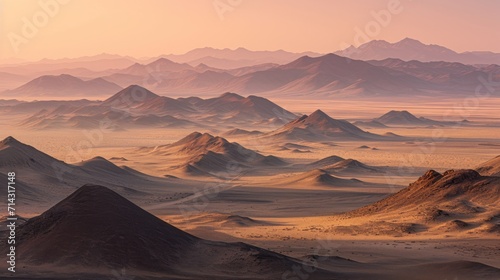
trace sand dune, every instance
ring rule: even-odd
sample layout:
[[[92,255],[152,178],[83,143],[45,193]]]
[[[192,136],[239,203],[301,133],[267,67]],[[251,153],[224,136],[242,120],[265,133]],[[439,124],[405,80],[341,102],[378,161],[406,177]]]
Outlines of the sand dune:
[[[40,201],[46,202],[43,197],[44,196],[43,192],[35,188],[30,186],[22,181],[18,179],[15,180],[15,185],[11,186],[15,187],[17,200],[17,204],[23,206],[41,202]],[[5,182],[5,186],[9,182],[7,174],[0,172],[0,178],[1,182]],[[8,188],[6,187],[0,190],[1,195],[6,198],[8,197]],[[6,203],[2,203],[2,205]]]
[[[283,139],[317,141],[324,140],[349,140],[372,139],[384,139],[384,137],[364,131],[347,121],[334,119],[329,116],[320,110],[317,110],[309,116],[305,115],[287,124],[281,128],[267,134],[264,136]]]
[[[180,157],[182,163],[174,167],[174,169],[180,169],[187,173],[194,175],[206,175],[212,173],[224,172],[232,168],[259,168],[286,165],[286,162],[274,156],[266,156],[246,148],[235,142],[229,142],[224,138],[217,136],[213,136],[207,133],[194,132],[178,141],[171,144],[159,146],[152,148],[141,148],[139,151],[167,157],[174,156],[178,161]]]
[[[442,121],[438,121],[422,117],[417,117],[405,110],[399,111],[392,110],[385,114],[380,117],[374,119],[370,122],[366,123],[367,124],[380,123],[384,125],[394,126],[431,126],[435,125],[440,126],[446,126],[457,125],[460,123],[458,122]]]
[[[0,142],[0,169],[5,170],[17,168],[26,168],[33,171],[42,172],[53,172],[52,164],[55,163],[65,164],[61,161],[57,160],[54,158],[37,150],[31,146],[26,145],[18,141],[12,137],[8,137],[1,141]]]
[[[335,164],[339,162],[344,161],[344,158],[338,156],[332,155],[334,156],[329,156],[319,160],[313,162],[308,164],[307,166],[311,168],[321,168]]]
[[[337,172],[345,174],[355,174],[378,173],[382,173],[381,168],[369,166],[357,160],[351,159],[345,159],[329,165],[322,167],[326,170],[330,172]]]
[[[23,144],[12,137],[9,137],[0,142],[0,175],[13,171],[17,173],[20,178],[19,186],[28,185],[20,191],[20,197],[26,197],[25,203],[29,203],[32,208],[42,208],[62,198],[79,186],[88,182],[95,184],[103,184],[137,201],[148,201],[151,197],[160,193],[170,193],[178,191],[179,186],[187,191],[191,190],[190,183],[168,178],[159,178],[144,174],[130,168],[117,166],[102,157],[98,157],[72,165],[54,158],[42,152],[31,146]],[[171,185],[169,190],[163,189],[166,184]]]
[[[315,169],[310,171],[304,172],[300,174],[294,175],[283,179],[279,184],[289,185],[291,188],[293,185],[297,185],[305,187],[310,186],[340,187],[350,187],[363,186],[364,184],[360,180],[354,179],[344,179],[332,176],[329,172],[321,169]]]
[[[495,176],[500,176],[500,156],[498,156],[482,164],[475,169],[482,175]]]
[[[131,274],[139,277],[150,276],[174,277],[178,275],[188,276],[192,279],[205,279],[213,277],[220,279],[230,279],[243,272],[247,280],[255,276],[277,279],[294,265],[302,265],[292,258],[242,243],[227,243],[202,240],[178,229],[148,213],[116,193],[104,187],[91,185],[85,185],[65,199],[39,216],[32,218],[19,228],[17,237],[19,241],[18,253],[19,259],[27,269],[22,272],[40,273],[46,277],[54,273],[63,273],[69,276],[83,273],[100,275],[96,279],[109,275],[109,269],[127,269]],[[322,279],[336,275],[319,269],[315,274]],[[198,268],[195,272],[192,265]]]
[[[498,178],[492,177],[484,177],[472,170],[450,170],[442,174],[432,170],[430,170],[416,181],[401,191],[373,205],[362,208],[353,212],[363,214],[381,212],[392,209],[397,209],[401,207],[412,207],[417,206],[422,203],[429,204],[441,202],[457,201],[458,205],[467,206],[462,202],[466,200],[471,200],[481,204],[490,203],[499,200],[499,191]],[[474,203],[469,207],[465,207],[464,210],[474,210]]]
[[[186,225],[199,227],[210,226],[233,228],[246,227],[269,226],[276,225],[278,224],[270,222],[263,220],[255,219],[248,217],[239,215],[222,213],[202,213],[202,214],[183,219],[179,221],[175,221],[176,223]]]
[[[398,232],[405,234],[426,231],[449,232],[474,232],[498,234],[498,222],[500,195],[500,178],[483,176],[473,170],[450,170],[442,174],[431,170],[404,189],[378,202],[347,213],[343,216],[354,219],[369,218],[372,228],[376,226],[380,228],[384,225],[394,234]],[[367,228],[360,226],[360,231]]]

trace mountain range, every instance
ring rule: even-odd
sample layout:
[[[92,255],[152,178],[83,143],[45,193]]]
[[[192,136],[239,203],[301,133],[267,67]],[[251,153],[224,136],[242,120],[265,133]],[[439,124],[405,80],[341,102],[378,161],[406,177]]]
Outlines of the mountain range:
[[[266,63],[283,64],[288,63],[304,55],[315,56],[319,56],[322,54],[311,52],[292,53],[283,50],[271,51],[252,51],[244,48],[230,49],[218,49],[208,47],[204,48],[198,48],[181,55],[173,55],[175,54],[160,56],[180,63],[187,63],[193,66],[204,64],[217,68],[226,69],[231,69],[252,66]]]
[[[206,125],[214,125],[223,120],[226,125],[245,124],[267,124],[273,127],[282,125],[296,118],[295,114],[264,98],[251,95],[246,97],[233,93],[226,93],[214,98],[203,99],[198,97],[180,98],[176,99],[155,94],[147,89],[136,85],[132,85],[114,94],[103,101],[38,101],[18,103],[3,106],[6,111],[29,113],[33,114],[20,123],[24,126],[37,129],[70,127],[77,128],[86,128],[99,127],[105,120],[112,129],[127,129],[137,127],[178,127],[182,126],[189,127],[202,127]]]
[[[345,96],[408,96],[412,95],[429,96],[437,93],[454,96],[468,94],[476,89],[482,80],[491,81],[488,88],[494,90],[500,88],[495,82],[500,76],[500,65],[475,66],[458,63],[406,61],[392,58],[379,61],[370,60],[366,62],[361,60],[347,59],[332,53],[318,57],[303,56],[287,64],[262,64],[231,70],[218,69],[205,65],[192,66],[186,63],[179,63],[163,58],[144,64],[136,63],[124,69],[112,70],[85,81],[69,75],[39,77],[16,89],[2,92],[2,96],[31,97],[57,96],[66,92],[70,94],[74,91],[78,93],[77,97],[102,97],[107,95],[111,89],[116,90],[118,86],[125,87],[136,84],[147,87],[161,94],[183,96],[195,93],[199,96],[218,94],[222,92],[236,92],[244,94],[257,94],[267,96],[291,97],[299,95],[307,95],[312,97]]]
[[[65,98],[70,97],[70,99],[81,98],[93,98],[111,94],[121,89],[121,87],[102,78],[97,78],[86,81],[70,75],[62,74],[57,76],[47,75],[39,77],[15,89],[5,91],[1,94],[6,97],[17,98],[21,97],[28,98],[35,98],[39,97],[48,98]]]
[[[277,95],[284,97],[306,95],[311,98],[335,95],[347,96],[406,96],[411,95],[428,96],[437,94],[450,95],[463,95],[475,90],[482,80],[490,81],[489,90],[494,91],[498,89],[497,81],[500,77],[500,66],[494,65],[495,60],[489,57],[474,63],[451,58],[449,54],[457,53],[439,46],[429,46],[412,39],[406,39],[400,42],[392,44],[384,41],[373,41],[359,47],[354,53],[360,55],[347,58],[339,55],[348,55],[347,51],[324,55],[311,53],[263,52],[254,52],[242,49],[232,50],[199,49],[180,57],[172,56],[163,56],[159,58],[131,61],[127,67],[100,71],[86,71],[82,68],[64,68],[59,76],[53,72],[49,75],[35,77],[32,81],[15,89],[3,92],[2,96],[15,96],[20,98],[34,96],[43,97],[60,88],[70,93],[84,81],[91,84],[104,81],[123,87],[135,84],[147,87],[161,94],[183,96],[196,94],[198,96],[219,94],[223,92],[237,92],[242,94]],[[259,60],[234,69],[227,69],[210,65],[201,61],[197,64],[190,64],[188,60],[211,52],[219,55],[225,59],[235,59],[243,55]],[[19,82],[27,78],[25,73],[12,66],[0,70],[5,75],[16,75],[11,84],[19,86]],[[93,88],[89,96],[106,96],[105,89]],[[373,55],[361,56],[361,50]],[[485,53],[466,53],[478,56]],[[287,58],[273,60],[273,56]],[[79,96],[85,95],[85,91],[81,90]],[[79,77],[70,77],[68,72]]]
[[[455,62],[472,65],[479,64],[500,64],[500,54],[486,51],[472,51],[459,53],[445,47],[433,44],[425,44],[417,40],[409,38],[393,43],[382,40],[373,40],[361,45],[358,47],[351,46],[345,49],[335,52],[336,54],[353,59],[364,60],[382,60],[390,58],[400,59],[404,61],[410,61],[414,60],[424,62],[436,61]]]

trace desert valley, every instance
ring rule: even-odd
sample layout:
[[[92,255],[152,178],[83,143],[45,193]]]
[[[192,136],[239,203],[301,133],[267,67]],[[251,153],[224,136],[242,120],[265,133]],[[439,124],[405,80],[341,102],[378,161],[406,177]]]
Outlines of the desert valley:
[[[0,62],[0,178],[1,184],[0,279],[320,279],[429,279],[433,280],[500,279],[500,72],[500,53],[476,51],[461,52],[409,38],[393,42],[373,39],[357,46],[325,52],[254,51],[239,47],[234,49],[198,48],[182,54],[139,57],[104,54],[71,58],[8,62]]]

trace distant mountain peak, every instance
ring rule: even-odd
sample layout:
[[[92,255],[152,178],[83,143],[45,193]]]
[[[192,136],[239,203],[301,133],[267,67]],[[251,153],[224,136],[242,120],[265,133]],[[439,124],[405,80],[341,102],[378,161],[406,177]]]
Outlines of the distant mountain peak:
[[[331,119],[331,117],[329,116],[321,110],[319,109],[318,109],[312,113],[309,117],[310,118],[314,118],[325,119],[323,118]]]
[[[220,97],[221,98],[225,98],[223,99],[229,98],[233,98],[239,100],[246,98],[238,94],[230,92],[225,92],[227,93],[223,93]]]
[[[413,44],[426,45],[424,44],[420,41],[412,38],[407,37],[403,39],[398,42],[398,43]]]
[[[150,63],[149,65],[164,64],[180,64],[173,61],[163,57],[160,58]]]
[[[415,116],[409,112],[410,111],[404,110],[399,110],[401,111],[396,110],[392,110],[385,114],[388,115],[410,115]]]
[[[139,85],[135,84],[131,85],[130,85],[122,90],[122,92],[128,92],[134,90],[144,90],[149,91],[149,90]]]
[[[368,61],[369,60],[383,60],[391,58],[400,59],[404,61],[435,62],[443,61],[448,62],[456,62],[469,65],[480,64],[500,64],[500,54],[489,52],[472,51],[459,53],[446,47],[435,44],[430,44],[408,37],[393,43],[382,40],[373,40],[365,43],[357,47],[350,46],[334,53],[346,56],[352,59]]]
[[[303,122],[307,122],[305,123],[312,124],[322,126],[332,122],[336,121],[324,112],[318,109],[309,115],[304,118],[299,118],[298,121]]]
[[[139,85],[131,85],[126,88],[121,90],[104,101],[102,104],[106,106],[121,107],[119,106],[129,107],[133,105],[141,104],[146,101],[158,98],[160,96]]]
[[[391,43],[387,41],[383,40],[373,40],[369,42],[361,45],[360,44],[359,48],[371,46],[386,47],[391,45]],[[351,46],[352,48],[356,49],[355,47]]]

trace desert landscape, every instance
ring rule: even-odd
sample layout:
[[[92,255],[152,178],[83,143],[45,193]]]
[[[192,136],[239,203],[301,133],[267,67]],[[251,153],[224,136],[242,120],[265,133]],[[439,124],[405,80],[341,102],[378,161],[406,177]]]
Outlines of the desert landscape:
[[[399,40],[387,40],[377,35],[361,44],[321,48],[324,37],[314,41],[319,47],[304,47],[299,51],[250,50],[236,32],[232,37],[238,48],[204,47],[216,44],[211,40],[168,55],[180,42],[162,46],[160,55],[154,55],[157,46],[129,45],[130,53],[118,55],[103,53],[115,49],[103,43],[93,55],[81,55],[73,41],[74,54],[66,57],[26,43],[25,50],[0,57],[0,179],[1,185],[0,250],[4,259],[0,264],[0,279],[317,279],[428,279],[433,280],[500,279],[500,65],[500,49],[456,51],[451,47],[421,42],[389,27]],[[49,1],[31,8],[54,13],[52,30],[61,33],[36,36],[51,47],[64,31],[59,24],[78,22],[65,17],[87,9],[96,22],[116,20],[125,26],[96,31],[91,24],[78,27],[89,43],[99,41],[83,31],[107,35],[118,41],[126,25],[107,4],[98,4],[106,19],[82,2]],[[199,20],[207,24],[246,24],[250,20],[231,16],[248,6],[252,16],[252,3],[213,1],[212,19]],[[129,29],[131,34],[153,26],[152,20],[166,20],[156,12],[163,4],[148,2],[130,5],[150,16]],[[380,0],[377,7],[360,8],[339,0],[345,9],[392,13],[392,6]],[[330,3],[306,8],[322,18]],[[12,3],[1,3],[14,14],[23,10]],[[497,22],[496,15],[473,11],[482,18]],[[289,9],[300,9],[306,1],[292,1]],[[409,18],[426,4],[412,4]],[[205,13],[168,6],[180,13]],[[310,16],[310,25],[320,28],[321,22]],[[164,43],[162,34],[153,34],[154,41]],[[293,22],[286,13],[282,14],[283,22]],[[271,17],[270,11],[261,10],[263,18]],[[488,3],[489,11],[499,5]]]

